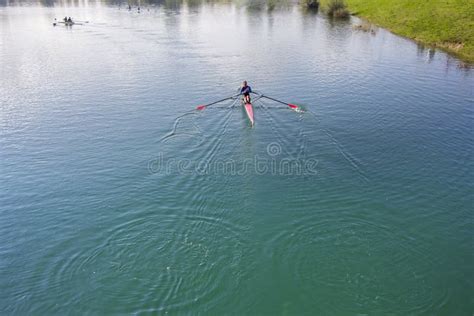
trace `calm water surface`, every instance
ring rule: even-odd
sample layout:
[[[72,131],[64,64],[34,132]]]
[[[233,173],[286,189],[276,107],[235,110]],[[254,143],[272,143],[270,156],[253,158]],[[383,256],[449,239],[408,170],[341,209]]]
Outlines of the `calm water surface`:
[[[142,13],[99,2],[5,5],[0,8],[0,314],[159,314],[344,315],[473,315],[473,243],[473,125],[474,81],[472,70],[458,68],[458,61],[438,51],[427,50],[378,28],[375,35],[351,29],[359,21],[333,22],[321,15],[305,14],[297,6],[271,12],[226,4],[142,6]],[[198,113],[194,106],[232,95],[244,78],[258,91],[305,107],[305,113],[296,113],[275,102],[263,99],[255,102],[256,126],[251,128],[238,102],[225,102]],[[52,27],[52,21],[65,15],[88,22],[81,25]]]

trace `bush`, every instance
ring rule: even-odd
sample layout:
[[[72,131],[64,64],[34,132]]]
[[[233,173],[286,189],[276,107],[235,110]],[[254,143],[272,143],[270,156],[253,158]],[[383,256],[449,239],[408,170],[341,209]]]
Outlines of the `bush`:
[[[304,5],[305,5],[307,9],[316,10],[318,9],[320,4],[318,0],[306,0],[302,1]]]
[[[327,12],[329,16],[336,18],[348,18],[350,14],[348,10],[347,9],[346,5],[343,0],[330,0],[329,5],[328,3],[328,8]]]

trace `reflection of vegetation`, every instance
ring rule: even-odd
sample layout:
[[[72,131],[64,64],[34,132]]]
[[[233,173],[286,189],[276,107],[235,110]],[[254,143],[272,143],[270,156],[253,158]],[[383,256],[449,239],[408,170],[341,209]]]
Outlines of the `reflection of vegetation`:
[[[164,0],[163,6],[166,8],[170,9],[174,9],[176,10],[180,9],[182,5],[182,1],[168,0]]]
[[[247,9],[253,11],[259,11],[265,8],[266,6],[266,0],[250,0],[252,1],[248,1],[247,5]]]
[[[273,11],[276,7],[278,3],[278,0],[267,0],[267,7],[268,11]]]
[[[457,64],[458,69],[463,69],[467,71],[472,70],[470,69],[474,69],[474,66],[472,64],[461,61]]]
[[[265,9],[269,11],[273,11],[277,8],[282,9],[280,8],[285,8],[289,7],[291,3],[287,0],[247,0],[246,3],[247,9],[250,11],[261,11]]]
[[[372,34],[376,34],[376,27],[372,24],[366,21],[362,20],[360,24],[357,24],[353,25],[353,29],[356,30],[365,32],[369,32]]]
[[[250,11],[261,11],[266,9],[271,11],[277,8],[287,8],[292,4],[292,0],[105,0],[107,3],[119,5],[126,5],[146,7],[148,5],[152,5],[163,6],[170,9],[179,9],[183,5],[187,5],[191,7],[196,7],[205,4],[232,3],[240,7],[246,7]],[[45,1],[56,1],[54,0],[42,0]]]
[[[138,7],[144,8],[148,6],[162,6],[171,9],[178,9],[184,5],[194,7],[206,4],[232,3],[240,7],[246,7],[250,10],[258,11],[266,9],[269,11],[279,8],[287,8],[295,4],[295,0],[96,0],[110,5],[125,6],[131,5],[135,9]],[[45,6],[52,6],[60,4],[73,4],[78,5],[89,1],[85,0],[37,0],[41,4]],[[36,0],[0,0],[0,6],[6,6],[15,3],[30,3]],[[308,1],[318,3],[318,0],[301,0],[304,2]]]
[[[160,6],[160,5],[171,8],[178,8],[185,4],[190,6],[194,6],[201,5],[208,3],[229,3],[233,0],[105,0],[103,1],[112,4],[123,5],[140,6],[144,7],[148,5],[155,5]]]
[[[420,56],[426,56],[429,62],[431,62],[434,58],[436,52],[435,49],[434,49],[430,47],[426,47],[422,44],[418,43],[417,46],[417,54]]]
[[[55,3],[55,1],[53,0],[41,0],[39,1],[43,6],[48,7],[53,7]]]

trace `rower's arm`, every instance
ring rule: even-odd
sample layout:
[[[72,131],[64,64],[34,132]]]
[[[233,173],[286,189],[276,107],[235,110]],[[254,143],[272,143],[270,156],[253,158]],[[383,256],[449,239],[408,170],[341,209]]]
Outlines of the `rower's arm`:
[[[251,91],[251,93],[256,95],[260,97],[260,96],[264,95],[263,94],[257,91]]]

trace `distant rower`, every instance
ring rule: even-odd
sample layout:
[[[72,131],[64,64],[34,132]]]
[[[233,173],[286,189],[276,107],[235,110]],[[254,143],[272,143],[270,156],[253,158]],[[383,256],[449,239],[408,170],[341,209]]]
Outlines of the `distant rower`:
[[[251,87],[247,85],[247,81],[243,81],[242,87],[240,91],[240,95],[241,93],[244,97],[243,99],[245,103],[251,103],[250,92],[251,94],[252,90]]]

